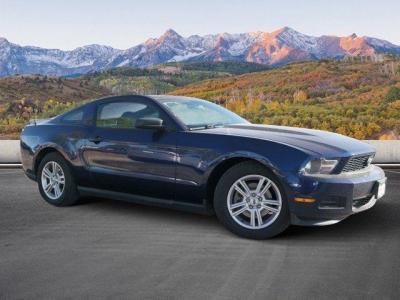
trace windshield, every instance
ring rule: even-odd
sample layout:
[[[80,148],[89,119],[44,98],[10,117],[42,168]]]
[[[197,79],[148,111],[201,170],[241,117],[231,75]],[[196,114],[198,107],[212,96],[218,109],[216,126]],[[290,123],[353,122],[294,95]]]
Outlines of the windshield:
[[[162,99],[158,99],[161,103],[190,129],[196,129],[211,128],[219,126],[223,126],[229,124],[240,124],[249,123],[249,122],[230,111],[222,107],[211,102],[199,99],[186,97],[166,97]]]

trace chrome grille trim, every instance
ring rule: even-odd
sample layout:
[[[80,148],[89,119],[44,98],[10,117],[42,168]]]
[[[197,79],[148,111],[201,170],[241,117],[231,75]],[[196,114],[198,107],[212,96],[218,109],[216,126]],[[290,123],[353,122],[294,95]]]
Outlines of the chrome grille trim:
[[[356,156],[350,157],[343,167],[341,172],[344,173],[351,172],[363,169],[369,166],[369,158],[372,156],[370,155],[365,155],[361,156]]]

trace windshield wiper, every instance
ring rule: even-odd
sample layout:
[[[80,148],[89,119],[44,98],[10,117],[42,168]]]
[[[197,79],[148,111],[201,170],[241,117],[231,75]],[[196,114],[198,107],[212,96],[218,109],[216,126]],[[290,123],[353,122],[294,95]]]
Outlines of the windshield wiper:
[[[213,124],[209,124],[205,125],[208,127],[206,128],[211,128],[224,127],[225,124],[223,123],[215,123]]]
[[[196,130],[207,129],[207,125],[195,125],[197,126],[193,126],[189,127],[190,132],[191,131]]]
[[[223,123],[213,123],[211,124],[205,124],[191,125],[193,126],[189,127],[189,130],[195,130],[208,129],[224,127],[225,124]]]

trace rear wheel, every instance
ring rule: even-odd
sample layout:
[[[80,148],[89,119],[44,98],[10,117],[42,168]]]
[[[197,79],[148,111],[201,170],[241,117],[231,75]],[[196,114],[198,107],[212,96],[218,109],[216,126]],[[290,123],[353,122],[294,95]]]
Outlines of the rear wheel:
[[[71,173],[70,168],[64,158],[57,153],[48,153],[42,160],[39,165],[38,172],[38,184],[39,190],[43,198],[49,203],[56,206],[67,206],[75,204],[79,200],[79,195],[77,191],[76,185]]]
[[[275,175],[265,167],[255,162],[244,162],[234,166],[224,173],[217,185],[214,198],[214,206],[218,219],[231,231],[240,236],[255,239],[264,239],[275,236],[287,228],[289,224],[289,213],[286,198],[284,191]]]

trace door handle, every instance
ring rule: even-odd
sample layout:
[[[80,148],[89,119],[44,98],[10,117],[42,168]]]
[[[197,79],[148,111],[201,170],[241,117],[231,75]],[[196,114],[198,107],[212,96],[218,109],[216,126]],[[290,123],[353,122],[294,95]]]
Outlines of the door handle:
[[[94,143],[96,144],[100,143],[103,139],[99,136],[95,136],[97,137],[91,138],[90,137],[89,141]]]

